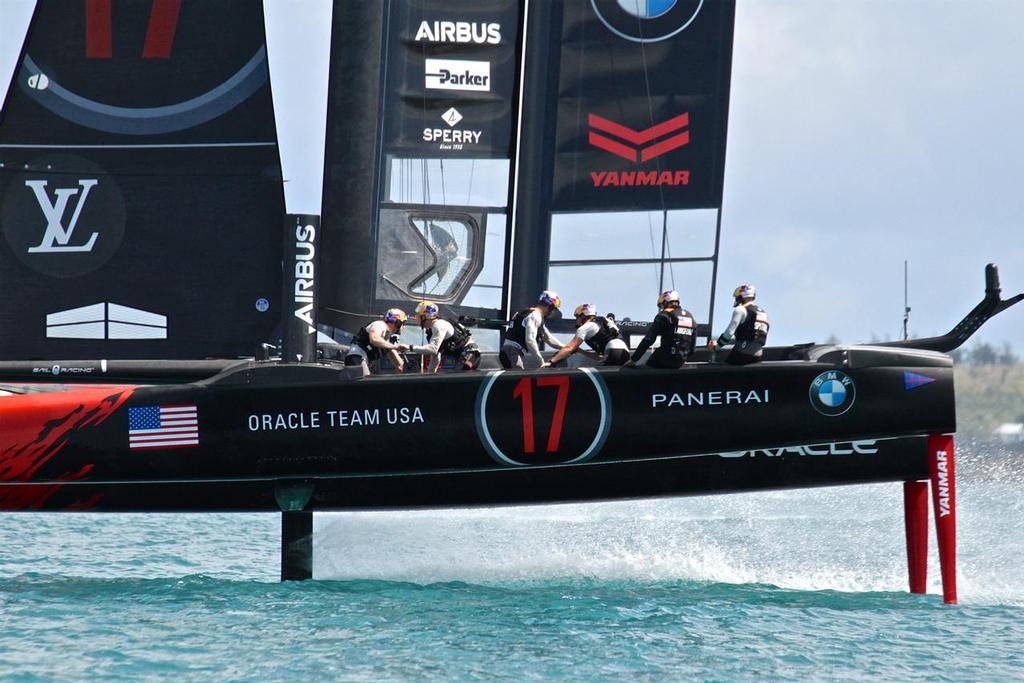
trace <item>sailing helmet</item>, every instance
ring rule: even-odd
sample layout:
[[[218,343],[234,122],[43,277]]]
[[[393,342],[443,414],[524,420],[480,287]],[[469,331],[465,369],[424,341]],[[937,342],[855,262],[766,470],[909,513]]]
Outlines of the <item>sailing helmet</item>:
[[[592,317],[597,315],[597,309],[595,305],[590,303],[584,303],[576,307],[574,311],[574,316],[578,319],[582,317]]]
[[[658,298],[658,307],[663,308],[670,303],[674,302],[678,304],[680,300],[679,293],[675,290],[668,290],[661,293]]]
[[[538,303],[547,305],[553,309],[559,309],[561,301],[556,291],[550,290],[544,290],[540,295],[538,299]]]
[[[396,308],[390,308],[385,313],[383,319],[386,323],[392,323],[398,325],[399,327],[405,323],[408,316],[402,309]]]
[[[754,285],[748,284],[742,284],[734,290],[733,295],[735,299],[740,300],[746,299],[753,300],[756,298],[756,289]]]
[[[418,303],[414,312],[419,316],[421,323],[427,320],[437,319],[439,314],[439,308],[437,304],[432,301],[425,300]]]

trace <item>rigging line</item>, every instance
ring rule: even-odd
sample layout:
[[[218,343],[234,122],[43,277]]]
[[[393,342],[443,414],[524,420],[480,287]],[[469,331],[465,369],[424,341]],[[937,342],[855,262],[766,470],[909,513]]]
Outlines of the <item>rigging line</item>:
[[[675,290],[676,286],[674,276],[674,267],[675,263],[671,261],[672,255],[671,247],[667,227],[667,223],[668,211],[663,211],[664,229],[663,237],[665,250],[663,256],[667,260],[669,269],[671,283],[672,283],[671,289]]]
[[[660,285],[659,289],[664,286],[664,271],[665,267],[667,222],[667,212],[663,211],[662,242],[660,269]]]
[[[657,251],[655,245],[655,240],[653,230],[653,224],[650,211],[644,211],[647,218],[651,253],[651,257],[655,259]],[[663,277],[663,268],[662,273],[658,273],[658,268],[657,264],[652,264],[652,268],[656,274],[656,287],[659,292],[662,291]]]
[[[471,160],[467,194],[466,203],[468,206],[471,202],[472,190],[473,179],[475,167],[476,158],[471,159]]]
[[[648,223],[648,229],[651,253],[652,259],[657,252],[650,211],[643,211],[646,215]],[[662,281],[657,264],[651,264],[657,290],[661,292]],[[625,106],[622,98],[619,98],[617,111],[620,120],[625,120]],[[617,73],[615,58],[615,52],[611,51],[609,55],[611,59],[611,71],[613,74]],[[647,86],[649,115],[653,126],[653,113],[650,108],[649,95],[650,88]],[[634,163],[634,168],[638,173],[640,170],[641,162],[638,158]],[[640,13],[638,8],[636,13],[638,18],[638,30],[639,28],[639,17]],[[582,64],[584,60],[580,59],[580,70],[582,74]],[[577,128],[579,125],[579,120],[577,116]],[[574,168],[574,176],[577,169]]]
[[[447,207],[446,196],[445,181],[443,163],[443,157],[439,161],[440,176],[442,199],[442,204]]]
[[[404,180],[406,188],[405,189],[405,201],[412,204],[415,200],[414,193],[413,162],[412,158],[404,160],[405,172]]]
[[[649,74],[649,67],[646,52],[645,43],[641,42],[640,46],[646,96],[649,114],[650,125],[654,125],[653,107]],[[663,186],[658,185],[659,202],[663,213],[662,278],[663,274],[665,253],[668,247],[667,220],[667,211]],[[671,264],[669,270],[673,289],[675,289],[674,268]],[[660,156],[655,161],[659,175],[662,169]],[[640,29],[640,14],[637,10],[638,32]]]
[[[426,205],[430,205],[430,189],[429,166],[429,160],[425,159],[420,159],[421,173],[421,198],[420,203]]]
[[[649,123],[652,127],[654,123],[653,107],[649,74],[649,67],[646,52],[646,43],[641,42],[640,46],[642,67],[643,69],[646,97],[649,113]],[[658,184],[659,199],[662,211],[666,210],[663,185]],[[662,169],[661,164],[661,157],[657,157],[655,162],[659,175]],[[638,33],[641,33],[640,18],[639,6],[636,13],[638,26]]]

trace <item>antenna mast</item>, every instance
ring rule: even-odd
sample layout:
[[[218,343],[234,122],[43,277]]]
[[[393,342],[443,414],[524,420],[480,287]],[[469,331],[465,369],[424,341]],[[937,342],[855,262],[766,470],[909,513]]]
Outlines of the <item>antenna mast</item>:
[[[904,305],[903,328],[903,339],[905,342],[908,338],[908,330],[909,316],[911,309],[908,304],[909,293],[908,280],[908,261],[904,260]]]

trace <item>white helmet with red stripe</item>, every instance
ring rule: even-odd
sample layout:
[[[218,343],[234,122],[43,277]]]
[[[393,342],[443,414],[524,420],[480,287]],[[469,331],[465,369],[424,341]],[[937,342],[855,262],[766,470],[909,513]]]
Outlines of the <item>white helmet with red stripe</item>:
[[[756,289],[754,285],[748,284],[742,284],[734,290],[733,295],[736,300],[754,300],[756,297]]]

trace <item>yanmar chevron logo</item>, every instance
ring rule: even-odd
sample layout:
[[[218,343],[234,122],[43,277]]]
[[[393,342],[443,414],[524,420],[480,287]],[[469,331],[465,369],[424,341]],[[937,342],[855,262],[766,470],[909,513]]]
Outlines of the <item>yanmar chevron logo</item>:
[[[689,125],[689,113],[685,113],[643,130],[638,131],[594,114],[587,115],[590,128],[589,141],[592,145],[628,160],[645,162],[689,143],[690,139],[689,131],[678,132]],[[659,142],[650,143],[658,138],[662,138]],[[608,137],[609,134],[619,140]]]
[[[633,163],[642,164],[688,144],[690,140],[689,121],[689,113],[681,114],[642,130],[635,130],[615,121],[590,113],[588,117],[590,145]],[[590,173],[595,187],[629,186],[676,186],[689,184],[689,170],[675,170],[660,169],[656,170],[606,171],[594,171]]]

